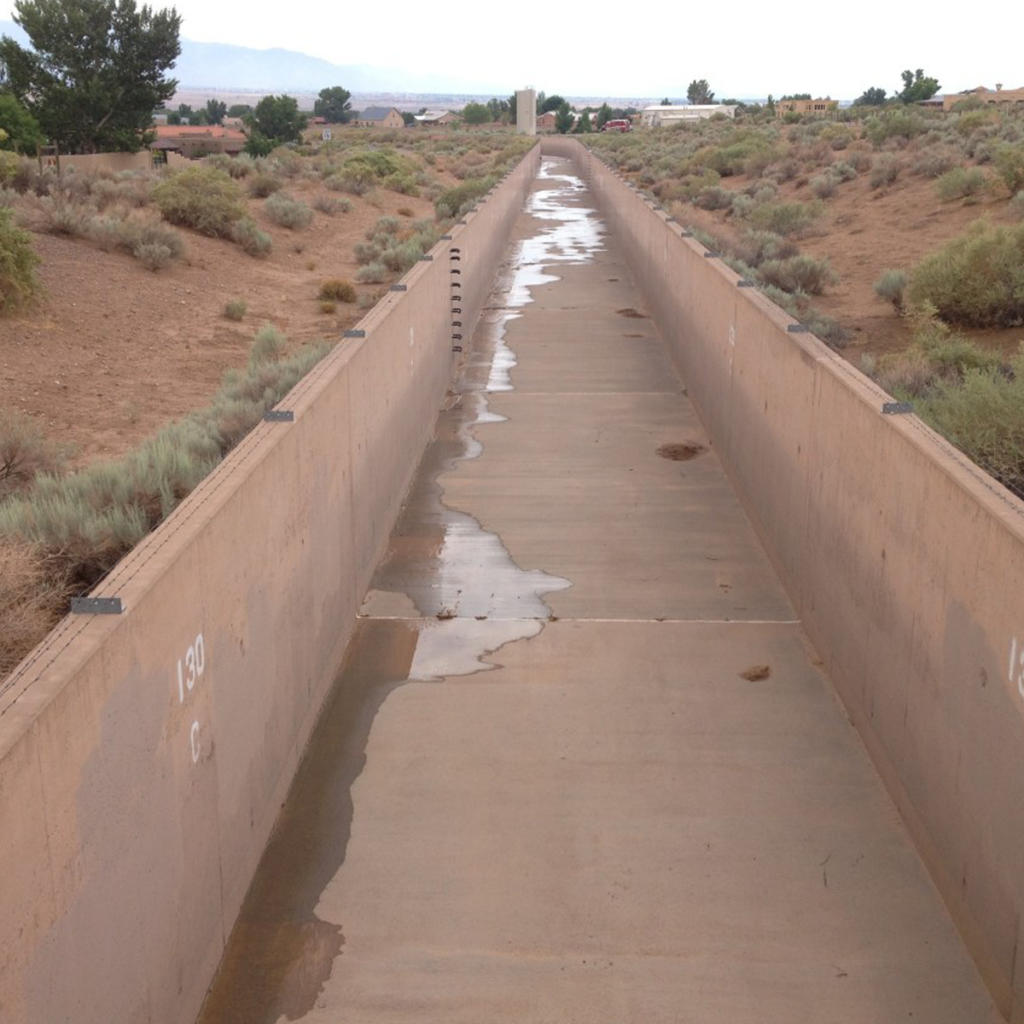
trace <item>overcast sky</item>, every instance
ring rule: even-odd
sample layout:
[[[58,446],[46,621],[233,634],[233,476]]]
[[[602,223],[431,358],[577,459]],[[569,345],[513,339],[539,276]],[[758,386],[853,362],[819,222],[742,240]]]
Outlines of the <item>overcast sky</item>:
[[[614,17],[604,5],[490,3],[485,0],[450,0],[446,4],[378,3],[326,3],[322,0],[180,0],[174,5],[183,17],[182,36],[191,40],[296,50],[340,64],[366,64],[426,73],[450,73],[454,83],[475,82],[482,91],[506,93],[525,85],[570,95],[683,96],[692,78],[707,78],[718,99],[804,92],[851,100],[871,85],[895,91],[903,68],[922,68],[949,92],[1000,81],[1008,87],[1024,87],[1024,63],[1020,56],[1020,30],[1024,22],[1017,0],[1004,0],[1002,28],[991,6],[985,18],[954,14],[920,4],[794,6],[741,0],[732,4],[614,6]],[[0,0],[2,17],[12,17],[12,0]]]

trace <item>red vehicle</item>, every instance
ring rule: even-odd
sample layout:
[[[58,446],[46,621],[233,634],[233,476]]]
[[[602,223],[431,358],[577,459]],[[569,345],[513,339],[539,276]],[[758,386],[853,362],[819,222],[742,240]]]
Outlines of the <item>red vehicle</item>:
[[[626,119],[613,119],[608,121],[602,126],[601,131],[609,131],[628,132],[632,130],[632,125],[630,121]]]

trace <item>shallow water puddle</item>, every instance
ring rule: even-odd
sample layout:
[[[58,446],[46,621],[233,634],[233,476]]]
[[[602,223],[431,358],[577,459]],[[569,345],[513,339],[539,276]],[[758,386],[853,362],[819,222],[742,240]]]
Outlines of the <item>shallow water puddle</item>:
[[[554,161],[544,161],[539,178],[551,187],[535,190],[528,199],[526,211],[546,224],[536,235],[517,243],[485,321],[458,384],[458,401],[442,414],[437,439],[433,442],[396,535],[417,535],[417,543],[392,544],[392,553],[378,572],[362,613],[367,616],[407,618],[409,613],[387,616],[400,589],[418,610],[418,639],[408,679],[425,680],[484,671],[494,667],[481,660],[511,641],[537,636],[551,612],[543,596],[572,586],[569,580],[516,566],[497,534],[483,529],[473,516],[443,504],[443,478],[462,462],[483,456],[484,447],[473,431],[479,424],[500,423],[504,418],[488,410],[488,393],[513,391],[512,374],[517,358],[505,340],[509,323],[523,315],[522,308],[533,301],[532,289],[559,281],[558,276],[547,272],[552,265],[586,264],[601,247],[602,226],[593,208],[574,204],[586,188],[578,177],[553,171]],[[424,534],[425,523],[441,532],[430,542]]]

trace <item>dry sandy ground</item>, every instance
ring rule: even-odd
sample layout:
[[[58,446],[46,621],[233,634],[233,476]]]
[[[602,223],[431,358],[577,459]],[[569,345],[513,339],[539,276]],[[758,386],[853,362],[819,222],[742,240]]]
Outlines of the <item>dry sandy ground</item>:
[[[267,321],[277,324],[293,341],[335,337],[365,314],[355,305],[338,304],[336,314],[322,314],[316,294],[325,278],[355,279],[354,245],[379,217],[405,208],[414,212],[411,219],[434,217],[431,202],[380,189],[364,198],[351,197],[352,212],[331,216],[315,211],[311,226],[296,233],[272,223],[262,210],[264,200],[248,200],[253,217],[274,239],[273,253],[265,260],[249,257],[237,245],[187,232],[187,259],[159,272],[149,272],[127,254],[102,252],[85,241],[47,235],[33,235],[47,298],[35,308],[0,321],[0,406],[32,413],[50,438],[72,446],[77,461],[120,455],[172,419],[202,405],[214,394],[226,369],[244,364],[255,331]],[[242,297],[249,307],[242,322],[232,322],[222,315],[226,301]],[[321,185],[286,183],[286,190],[307,201],[324,190]],[[386,285],[357,285],[359,292],[375,295]]]

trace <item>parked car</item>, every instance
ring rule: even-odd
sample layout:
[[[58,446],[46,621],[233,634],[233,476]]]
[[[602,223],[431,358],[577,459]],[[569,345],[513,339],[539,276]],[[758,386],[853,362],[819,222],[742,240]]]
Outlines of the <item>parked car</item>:
[[[628,132],[632,130],[632,123],[627,119],[613,119],[605,122],[600,131],[611,131]]]

